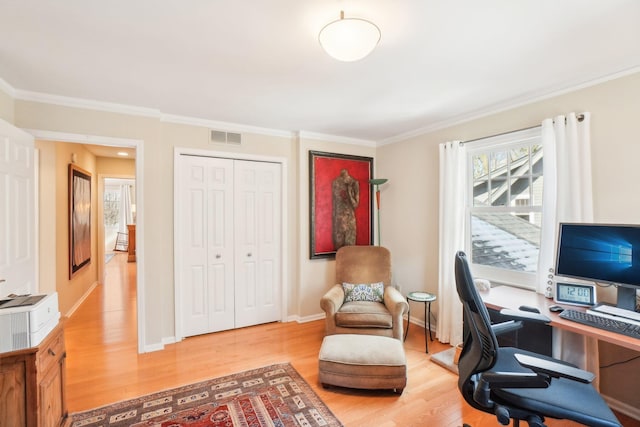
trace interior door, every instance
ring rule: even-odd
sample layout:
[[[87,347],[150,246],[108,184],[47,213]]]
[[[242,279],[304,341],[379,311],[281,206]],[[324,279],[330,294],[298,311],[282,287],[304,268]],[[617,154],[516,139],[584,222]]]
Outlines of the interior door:
[[[181,155],[179,193],[176,198],[180,204],[179,227],[180,240],[177,247],[180,252],[180,289],[182,328],[183,336],[189,336],[234,328],[233,209],[233,160],[215,158]]]
[[[281,292],[282,286],[281,257],[281,165],[277,163],[246,161],[236,160],[234,166],[235,198],[235,229],[235,327],[241,327],[280,320],[281,314]]]
[[[32,136],[0,119],[0,281],[0,297],[13,293],[18,294],[35,293],[38,289],[36,278],[37,267],[35,213],[35,187],[34,141]]]

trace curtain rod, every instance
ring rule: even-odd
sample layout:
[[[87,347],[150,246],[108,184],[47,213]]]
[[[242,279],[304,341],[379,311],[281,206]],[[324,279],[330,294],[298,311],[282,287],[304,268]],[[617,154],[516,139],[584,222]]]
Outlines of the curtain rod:
[[[464,141],[460,144],[466,144],[478,141],[485,139],[497,137],[508,134],[517,132],[524,131],[541,127],[541,125],[532,126],[523,128],[515,130],[508,131],[492,135],[482,137],[473,139],[472,140]],[[582,122],[584,119],[584,114],[579,114],[575,116],[577,117],[578,122]],[[565,120],[566,123],[566,117]]]

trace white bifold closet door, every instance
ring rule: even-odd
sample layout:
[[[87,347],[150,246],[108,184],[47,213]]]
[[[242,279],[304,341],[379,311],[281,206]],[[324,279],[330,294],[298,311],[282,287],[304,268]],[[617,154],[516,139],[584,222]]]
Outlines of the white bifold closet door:
[[[281,260],[281,165],[277,163],[182,155],[180,159],[179,193],[176,198],[179,204],[180,217],[177,247],[181,256],[179,279],[183,336],[190,336],[280,320],[282,283]]]

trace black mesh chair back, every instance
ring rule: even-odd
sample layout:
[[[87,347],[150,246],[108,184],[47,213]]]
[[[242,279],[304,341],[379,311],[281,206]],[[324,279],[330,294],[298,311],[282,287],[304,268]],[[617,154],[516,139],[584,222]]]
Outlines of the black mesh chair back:
[[[530,427],[544,427],[545,418],[567,419],[593,427],[621,427],[620,423],[599,394],[590,383],[594,375],[561,361],[524,350],[508,347],[499,347],[495,331],[504,329],[505,324],[491,325],[488,311],[477,290],[464,252],[457,252],[455,259],[455,275],[457,292],[463,305],[464,343],[458,364],[459,374],[458,387],[465,401],[476,409],[495,414],[499,423],[507,426],[513,419],[513,425],[518,427],[520,420],[526,421]],[[514,316],[513,323],[525,319]]]

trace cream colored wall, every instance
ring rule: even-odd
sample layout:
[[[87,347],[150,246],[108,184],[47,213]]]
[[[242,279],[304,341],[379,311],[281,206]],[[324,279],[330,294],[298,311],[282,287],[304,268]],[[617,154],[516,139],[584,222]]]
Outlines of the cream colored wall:
[[[14,123],[14,101],[12,97],[1,89],[0,90],[0,119],[4,120],[10,123]]]
[[[208,143],[208,129],[203,127],[163,123],[159,119],[75,108],[17,100],[15,104],[16,118],[15,125],[22,128],[78,134],[142,140],[144,156],[143,167],[143,182],[137,182],[138,190],[143,185],[144,215],[139,221],[144,221],[144,235],[138,237],[138,242],[144,241],[144,265],[139,265],[145,281],[144,307],[145,347],[152,349],[161,348],[163,340],[170,340],[174,335],[173,302],[173,169],[174,147],[185,147],[218,151],[224,151],[285,158],[288,164],[289,194],[289,219],[294,225],[297,217],[297,165],[295,159],[297,151],[293,149],[294,141],[289,137],[243,134],[243,143],[241,147]],[[297,275],[297,235],[294,230],[289,233],[287,260],[289,280],[293,283]],[[289,304],[294,307],[299,304],[291,299],[298,293],[290,287]],[[65,284],[58,272],[58,292]],[[57,223],[66,218],[66,214],[57,219]],[[53,249],[49,243],[44,248]],[[47,235],[46,228],[40,231]],[[41,216],[45,208],[41,206]]]
[[[98,157],[96,160],[96,172],[98,175],[106,175],[110,177],[135,177],[136,173],[135,168],[135,159],[118,158]]]
[[[294,311],[298,313],[302,319],[324,318],[320,306],[320,300],[323,295],[335,282],[335,261],[331,259],[309,259],[310,248],[309,207],[310,200],[309,187],[309,151],[320,151],[370,157],[374,158],[376,153],[375,147],[340,144],[329,141],[322,141],[302,138],[299,142],[299,176],[298,176],[300,199],[298,214],[299,218],[299,244],[298,258],[300,273],[297,283],[299,305]],[[374,174],[378,176],[376,166],[374,161]]]
[[[632,191],[640,176],[640,169],[635,166],[640,147],[636,142],[635,116],[640,112],[640,73],[527,105],[378,148],[340,144],[329,141],[245,134],[242,147],[209,144],[206,128],[163,123],[157,119],[64,107],[17,100],[14,104],[15,122],[17,127],[73,133],[138,139],[144,141],[144,175],[145,235],[145,264],[142,268],[146,279],[145,320],[146,345],[156,345],[173,333],[173,208],[173,150],[174,146],[284,157],[288,159],[289,193],[289,315],[307,319],[322,317],[318,300],[333,282],[333,260],[309,260],[309,226],[308,151],[314,150],[376,157],[375,176],[390,179],[382,188],[382,244],[390,248],[393,255],[394,280],[404,292],[419,290],[437,292],[438,204],[438,143],[454,139],[467,140],[539,124],[544,118],[573,111],[591,111],[592,129],[595,213],[597,221],[637,223],[640,200]],[[616,350],[604,347],[603,355],[617,357]],[[613,395],[625,397],[629,391],[624,389]]]
[[[382,225],[383,243],[390,248],[394,258],[394,274],[404,291],[421,290],[437,293],[438,267],[438,144],[452,140],[469,140],[540,124],[543,119],[570,112],[592,112],[591,137],[595,221],[611,223],[640,223],[640,200],[636,188],[640,180],[640,168],[636,165],[640,154],[640,145],[638,141],[638,117],[640,113],[640,73],[638,73],[499,113],[426,134],[397,143],[379,147],[377,154],[379,175],[389,178],[389,182],[382,192]],[[603,370],[602,388],[605,393],[628,403],[634,407],[640,407],[640,397],[633,389],[612,386],[629,372],[640,372],[640,360]],[[603,358],[623,360],[623,355],[618,347],[602,344]],[[599,290],[599,298],[612,300],[612,293]]]
[[[40,167],[39,184],[39,270],[40,292],[49,292],[57,290],[60,310],[63,316],[67,315],[85,294],[97,281],[97,210],[93,208],[91,218],[91,262],[76,273],[73,278],[69,279],[69,231],[68,166],[71,161],[71,156],[74,152],[77,157],[76,165],[92,174],[91,191],[92,208],[97,206],[96,158],[81,145],[77,144],[45,141],[35,141],[39,154]]]
[[[38,201],[39,208],[38,217],[39,238],[38,242],[39,262],[39,292],[46,293],[56,291],[57,275],[56,277],[58,252],[61,251],[65,253],[66,247],[62,247],[62,241],[58,250],[57,231],[57,220],[59,213],[56,207],[57,191],[56,148],[55,144],[36,140],[34,144],[39,156]],[[64,195],[64,201],[69,196]],[[64,218],[68,215],[65,211]]]

